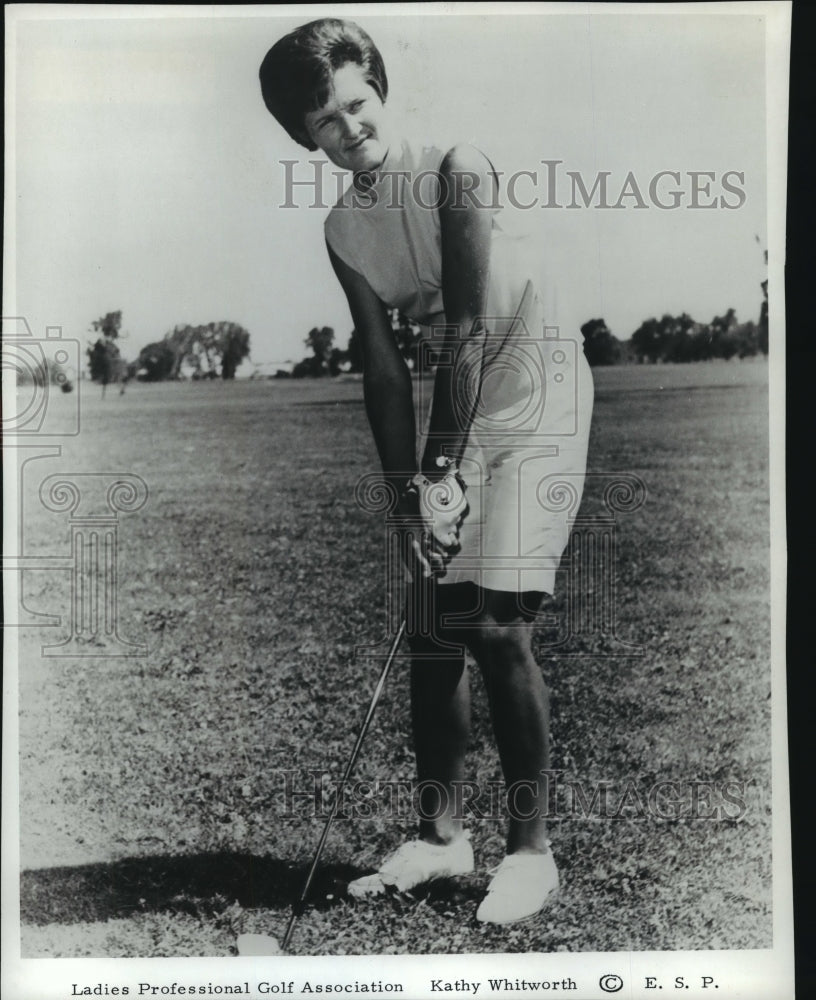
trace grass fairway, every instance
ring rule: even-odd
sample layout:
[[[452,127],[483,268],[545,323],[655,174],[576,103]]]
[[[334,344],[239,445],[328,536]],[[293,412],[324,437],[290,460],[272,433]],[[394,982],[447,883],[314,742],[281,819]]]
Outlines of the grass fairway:
[[[375,660],[353,656],[356,644],[381,637],[384,621],[382,522],[355,505],[354,486],[377,463],[357,381],[205,383],[131,386],[123,398],[83,382],[81,434],[64,442],[62,456],[31,461],[25,471],[26,553],[64,557],[70,550],[68,515],[48,512],[37,498],[41,479],[54,472],[135,472],[149,485],[148,503],[119,522],[119,618],[122,637],[147,643],[148,656],[115,659],[97,645],[83,658],[42,657],[39,648],[67,635],[65,627],[23,630],[20,655],[22,930],[23,956],[227,956],[239,931],[280,934],[323,825],[299,799],[286,816],[284,771],[297,771],[298,788],[307,787],[310,767],[339,779],[379,667]],[[368,871],[414,827],[407,810],[392,818],[375,798],[366,817],[337,820],[326,850],[313,901],[297,927],[291,951],[306,954],[599,951],[770,947],[771,941],[769,573],[767,366],[760,362],[598,369],[589,468],[595,473],[634,472],[648,488],[644,506],[617,519],[616,614],[620,637],[640,648],[638,656],[623,656],[602,637],[581,640],[567,657],[551,655],[549,632],[539,632],[541,662],[553,692],[553,764],[563,780],[647,792],[658,781],[676,782],[688,808],[691,783],[699,780],[697,812],[668,819],[628,806],[614,818],[560,814],[550,834],[564,888],[538,920],[506,929],[481,927],[472,918],[490,867],[502,859],[503,823],[497,817],[471,820],[478,873],[423,894],[355,904],[343,898],[342,882]],[[393,671],[357,768],[360,779],[413,779],[405,662]],[[481,684],[475,674],[471,775],[481,783],[501,778]],[[26,572],[22,592],[31,610],[67,615],[70,573]],[[564,617],[564,573],[551,612]],[[584,508],[596,509],[601,499],[589,481]],[[730,789],[742,808],[723,799],[724,782],[744,783]]]

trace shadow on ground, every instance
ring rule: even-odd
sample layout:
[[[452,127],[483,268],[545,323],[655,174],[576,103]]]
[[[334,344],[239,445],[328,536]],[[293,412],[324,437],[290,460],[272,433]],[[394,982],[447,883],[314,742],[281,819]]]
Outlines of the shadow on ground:
[[[115,862],[24,871],[21,876],[21,921],[28,924],[69,923],[128,917],[139,913],[163,911],[200,913],[205,909],[220,910],[236,901],[246,908],[286,908],[298,898],[306,876],[307,866],[279,860],[231,852],[184,856],[158,856],[123,859]],[[327,907],[344,895],[347,883],[364,873],[351,865],[329,864],[318,871],[310,892],[310,906]]]
[[[248,909],[281,909],[290,907],[300,896],[309,866],[233,852],[221,852],[186,856],[159,856],[123,859],[115,862],[23,871],[21,878],[21,923],[30,925],[63,924],[102,921],[153,912],[219,913],[235,902]],[[347,864],[330,864],[319,868],[311,887],[308,905],[325,910],[345,899],[348,882],[368,872]],[[479,895],[478,889],[459,886],[448,880],[441,880],[412,892],[413,902],[422,895],[436,909],[471,901]]]

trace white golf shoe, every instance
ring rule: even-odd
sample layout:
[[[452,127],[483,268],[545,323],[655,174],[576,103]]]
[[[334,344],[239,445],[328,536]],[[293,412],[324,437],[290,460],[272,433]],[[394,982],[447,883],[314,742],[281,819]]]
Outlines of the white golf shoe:
[[[469,874],[474,870],[474,859],[469,832],[466,832],[451,843],[439,845],[420,840],[407,841],[395,853],[385,860],[377,873],[357,879],[348,885],[348,894],[353,898],[362,898],[383,893],[392,886],[402,893],[408,891],[416,886],[434,879]]]
[[[485,897],[478,908],[476,918],[482,923],[507,924],[528,919],[536,915],[556,893],[559,887],[559,877],[552,853],[549,849],[546,854],[514,854],[506,856],[499,866],[495,869]]]

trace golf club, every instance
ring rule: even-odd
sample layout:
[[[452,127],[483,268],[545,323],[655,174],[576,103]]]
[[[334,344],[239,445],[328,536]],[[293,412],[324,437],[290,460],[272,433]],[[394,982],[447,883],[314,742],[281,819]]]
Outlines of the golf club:
[[[349,780],[371,722],[399,645],[406,630],[406,621],[403,617],[396,634],[373,694],[332,808],[317,846],[314,857],[299,898],[294,904],[281,943],[269,936],[248,934],[239,936],[238,943],[239,954],[279,954],[285,952],[288,947],[296,922],[305,909],[305,905],[322,853],[339,806],[341,789]],[[514,330],[517,322],[529,310],[532,299],[532,282],[528,280],[525,285],[520,302],[503,338],[502,345]],[[486,357],[483,351],[479,376],[479,386],[473,402],[468,424],[472,422],[480,394]],[[460,463],[467,439],[461,442],[459,453],[455,458],[455,466]]]
[[[383,690],[395,656],[406,629],[406,621],[403,617],[395,636],[373,694],[339,787],[335,796],[333,805],[323,830],[299,898],[293,905],[281,944],[273,938],[263,935],[246,934],[238,937],[238,950],[240,955],[253,954],[277,954],[286,952],[296,923],[305,909],[306,902],[318,865],[341,800],[341,791],[350,778]]]

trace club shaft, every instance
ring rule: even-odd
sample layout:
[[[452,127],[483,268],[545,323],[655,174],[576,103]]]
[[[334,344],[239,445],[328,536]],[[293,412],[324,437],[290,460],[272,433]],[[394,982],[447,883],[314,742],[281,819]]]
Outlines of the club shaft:
[[[471,408],[466,420],[467,433],[462,438],[457,453],[450,456],[458,469],[461,464],[468,442],[471,427],[475,417],[481,397],[488,346],[494,347],[491,353],[495,356],[504,346],[511,334],[515,332],[516,325],[528,307],[533,293],[533,282],[528,279],[524,287],[523,292],[515,313],[498,348],[492,341],[488,342],[487,338],[483,337],[482,344],[482,354],[477,391],[471,405]]]
[[[343,776],[334,798],[334,802],[318,843],[313,860],[298,900],[293,906],[281,945],[283,951],[287,949],[295,924],[302,911],[309,892],[333,822],[337,814],[343,790],[352,773],[384,687],[395,656],[406,629],[406,620],[402,619],[380,675]]]

